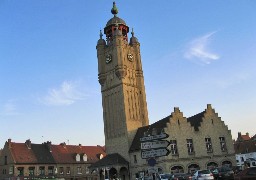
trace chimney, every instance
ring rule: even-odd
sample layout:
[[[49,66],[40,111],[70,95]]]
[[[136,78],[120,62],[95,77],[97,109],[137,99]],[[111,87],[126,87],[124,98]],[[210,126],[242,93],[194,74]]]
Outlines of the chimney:
[[[25,143],[28,149],[31,149],[31,142],[29,138],[28,141],[27,139]]]
[[[66,143],[64,142],[59,144],[63,147],[66,148]]]
[[[241,132],[238,132],[238,138],[241,138]]]
[[[44,143],[47,147],[47,149],[51,152],[52,152],[51,145],[51,141],[46,141],[48,142]]]
[[[8,147],[11,148],[11,143],[12,143],[10,138],[9,137],[7,144],[8,142]]]

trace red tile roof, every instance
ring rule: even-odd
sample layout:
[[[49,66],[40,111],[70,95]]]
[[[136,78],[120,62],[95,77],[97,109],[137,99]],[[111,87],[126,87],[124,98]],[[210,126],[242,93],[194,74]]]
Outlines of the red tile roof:
[[[11,148],[10,150],[15,162],[18,163],[37,163],[37,159],[32,149],[29,149],[25,143],[12,143]]]
[[[244,140],[250,140],[250,139],[249,135],[241,135],[241,138]]]
[[[92,163],[98,161],[100,158],[100,154],[102,154],[105,158],[106,154],[103,147],[99,146],[86,146],[66,145],[60,144],[62,145],[52,145],[52,154],[57,164],[58,163],[79,163],[81,162],[77,162],[75,158],[77,154],[81,155],[81,158],[85,153],[87,156],[87,162]]]
[[[45,144],[31,144],[29,149],[26,143],[17,143],[13,142],[9,141],[11,142],[5,142],[7,143],[5,147],[9,148],[15,163],[25,164],[30,163],[93,163],[99,160],[100,160],[100,155],[102,154],[104,158],[106,155],[105,151],[105,147],[99,146],[91,146],[71,145],[67,145],[63,144],[59,145],[54,145],[44,143]],[[76,155],[79,154],[80,156],[81,161],[76,161]],[[83,161],[83,155],[86,154],[87,156],[87,161]],[[52,146],[49,149],[48,145]]]

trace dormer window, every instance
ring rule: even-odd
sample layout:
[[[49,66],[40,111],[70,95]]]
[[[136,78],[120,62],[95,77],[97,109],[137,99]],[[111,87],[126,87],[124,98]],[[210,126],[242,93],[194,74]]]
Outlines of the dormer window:
[[[88,159],[87,155],[85,153],[83,156],[83,161],[87,161]]]
[[[80,161],[80,154],[76,154],[76,161]]]
[[[105,156],[103,154],[100,154],[100,159],[101,159]]]

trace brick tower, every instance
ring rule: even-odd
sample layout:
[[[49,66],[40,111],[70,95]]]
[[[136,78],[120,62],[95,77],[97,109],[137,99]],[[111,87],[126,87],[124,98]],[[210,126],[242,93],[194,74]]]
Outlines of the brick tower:
[[[118,153],[128,160],[129,158],[128,151],[135,133],[138,128],[149,124],[144,81],[140,51],[140,44],[135,36],[133,31],[131,32],[132,36],[129,41],[128,36],[129,28],[123,20],[117,16],[118,10],[114,1],[111,11],[114,16],[107,23],[104,29],[104,33],[107,37],[104,41],[102,32],[100,32],[100,38],[97,43],[98,71],[98,77],[101,87],[103,111],[104,127],[106,150],[108,154],[114,153]]]

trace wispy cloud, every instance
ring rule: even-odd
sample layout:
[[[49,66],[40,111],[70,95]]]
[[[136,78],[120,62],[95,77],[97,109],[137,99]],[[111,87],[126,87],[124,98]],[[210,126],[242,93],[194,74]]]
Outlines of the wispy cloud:
[[[212,36],[217,32],[211,32],[199,37],[194,39],[188,43],[185,50],[184,55],[185,58],[191,60],[201,63],[205,64],[209,64],[214,60],[216,60],[220,58],[221,57],[217,54],[212,52],[211,51],[208,46],[209,46],[210,41],[212,38]]]
[[[8,100],[1,108],[1,110],[0,115],[9,116],[16,115],[18,114],[17,109],[15,102],[15,100]]]
[[[46,105],[53,106],[57,106],[70,105],[76,102],[77,101],[85,99],[86,95],[86,94],[82,92],[83,91],[78,88],[80,87],[78,82],[66,81],[64,81],[60,86],[56,88],[52,88],[48,90],[47,95],[41,98],[39,98],[40,102],[41,102]]]

